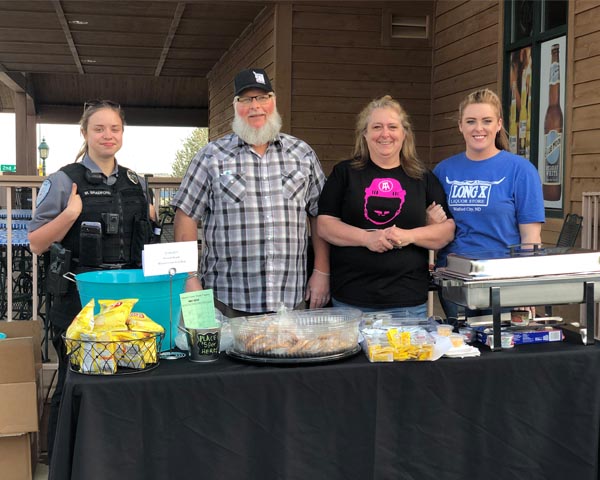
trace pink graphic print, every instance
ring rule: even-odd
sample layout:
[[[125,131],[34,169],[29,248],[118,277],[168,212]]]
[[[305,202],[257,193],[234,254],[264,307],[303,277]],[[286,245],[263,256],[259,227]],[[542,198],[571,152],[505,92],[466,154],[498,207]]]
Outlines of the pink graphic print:
[[[391,178],[377,178],[372,181],[370,186],[365,189],[364,214],[366,219],[377,225],[383,225],[391,221],[397,217],[401,210],[405,200],[406,192],[402,187],[398,180]]]

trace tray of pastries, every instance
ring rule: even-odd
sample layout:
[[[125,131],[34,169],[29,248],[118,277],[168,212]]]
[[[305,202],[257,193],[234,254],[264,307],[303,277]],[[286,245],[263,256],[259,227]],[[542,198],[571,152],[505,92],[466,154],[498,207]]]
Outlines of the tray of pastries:
[[[234,318],[230,319],[233,342],[228,352],[231,356],[247,360],[289,360],[308,361],[338,359],[358,351],[359,324],[362,316],[361,310],[349,308],[325,308],[322,309],[287,311],[280,313]]]

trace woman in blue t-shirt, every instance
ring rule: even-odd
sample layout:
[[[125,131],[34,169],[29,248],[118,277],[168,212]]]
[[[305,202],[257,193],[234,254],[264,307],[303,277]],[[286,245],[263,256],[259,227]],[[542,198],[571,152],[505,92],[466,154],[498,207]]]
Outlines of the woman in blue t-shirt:
[[[469,94],[460,104],[458,125],[465,141],[466,151],[440,162],[433,170],[446,192],[448,205],[456,224],[456,230],[454,240],[437,253],[437,267],[445,267],[448,253],[505,252],[511,244],[541,244],[541,230],[545,217],[541,182],[536,167],[524,158],[510,153],[507,134],[503,126],[501,103],[497,95],[489,89],[482,89]],[[448,318],[457,318],[457,305],[447,302],[440,293],[440,301]]]

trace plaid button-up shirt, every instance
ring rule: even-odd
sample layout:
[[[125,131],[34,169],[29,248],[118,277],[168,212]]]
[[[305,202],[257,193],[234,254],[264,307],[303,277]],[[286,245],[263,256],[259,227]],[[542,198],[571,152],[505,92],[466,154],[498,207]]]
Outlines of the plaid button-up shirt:
[[[307,215],[316,216],[318,212],[318,198],[326,180],[316,153],[305,142],[286,134],[280,134],[261,157],[235,134],[230,134],[209,144],[198,152],[192,161],[172,204],[196,221],[201,222],[204,234],[200,272],[203,288],[212,288],[217,299],[234,309],[250,312],[276,311],[283,305],[291,309],[302,300],[306,283]]]

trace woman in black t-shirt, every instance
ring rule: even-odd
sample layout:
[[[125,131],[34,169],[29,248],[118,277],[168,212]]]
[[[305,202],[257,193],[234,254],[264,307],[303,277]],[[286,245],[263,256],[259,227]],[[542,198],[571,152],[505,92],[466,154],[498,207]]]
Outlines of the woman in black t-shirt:
[[[442,248],[454,238],[454,220],[445,217],[448,211],[445,194],[437,178],[421,164],[416,154],[414,136],[406,113],[397,101],[388,96],[371,101],[358,117],[354,158],[336,165],[325,186],[320,198],[318,224],[319,233],[331,244],[331,285],[333,306],[349,305],[365,311],[385,310],[404,317],[425,317],[429,277],[429,265],[428,250]],[[445,220],[435,224],[427,225],[427,209],[429,205],[431,216],[442,216]]]

